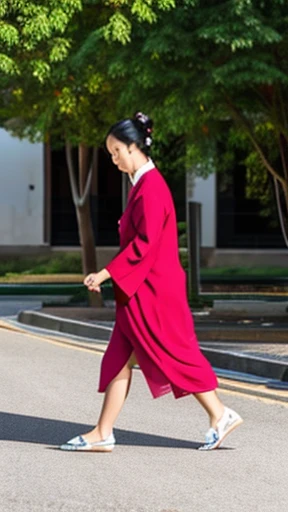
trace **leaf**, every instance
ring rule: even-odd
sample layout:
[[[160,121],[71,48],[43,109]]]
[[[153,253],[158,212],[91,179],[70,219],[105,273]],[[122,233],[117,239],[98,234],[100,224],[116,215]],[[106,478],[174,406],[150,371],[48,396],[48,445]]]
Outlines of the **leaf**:
[[[15,61],[13,59],[2,53],[0,55],[0,70],[4,73],[8,75],[15,75],[20,74],[19,68]]]
[[[119,12],[117,12],[111,16],[107,25],[103,29],[104,38],[108,41],[117,41],[125,45],[131,41],[131,23],[124,15]]]
[[[10,24],[0,21],[0,41],[1,41],[9,48],[13,47],[13,46],[18,44],[19,40],[19,33],[17,29],[17,28]]]

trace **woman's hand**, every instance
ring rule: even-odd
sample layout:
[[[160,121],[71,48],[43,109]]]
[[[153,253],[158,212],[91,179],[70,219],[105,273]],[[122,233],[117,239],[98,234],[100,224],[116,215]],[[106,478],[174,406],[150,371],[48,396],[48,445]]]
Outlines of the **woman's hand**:
[[[97,292],[101,292],[100,285],[101,284],[99,281],[98,273],[89,273],[84,280],[84,285],[87,286],[88,290],[91,291]]]
[[[100,293],[101,291],[100,285],[106,280],[110,278],[111,277],[109,273],[106,269],[104,269],[97,273],[91,273],[85,277],[84,281],[84,285],[87,286],[88,290],[93,292],[97,292]]]

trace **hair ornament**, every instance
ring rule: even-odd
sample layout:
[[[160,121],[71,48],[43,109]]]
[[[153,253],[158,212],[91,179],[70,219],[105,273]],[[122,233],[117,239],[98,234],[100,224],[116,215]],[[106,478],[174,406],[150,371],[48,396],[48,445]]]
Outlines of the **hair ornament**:
[[[137,120],[142,124],[145,126],[145,125],[149,119],[147,115],[146,115],[141,112],[137,112],[134,117]]]

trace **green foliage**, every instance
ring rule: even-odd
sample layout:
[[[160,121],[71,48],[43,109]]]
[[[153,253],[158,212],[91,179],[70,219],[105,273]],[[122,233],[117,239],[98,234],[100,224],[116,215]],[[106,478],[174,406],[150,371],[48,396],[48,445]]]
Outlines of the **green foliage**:
[[[179,247],[187,248],[187,236],[186,229],[187,231],[187,226],[186,222],[179,222],[177,223],[178,233],[178,239]]]
[[[117,100],[124,83],[119,80],[115,81],[109,76],[107,65],[115,49],[107,41],[117,41],[124,45],[130,40],[132,20],[140,20],[149,24],[155,23],[159,12],[169,9],[174,5],[173,0],[135,0],[132,4],[125,0],[88,0],[82,1],[70,0],[28,1],[20,0],[3,4],[0,13],[0,39],[3,43],[4,51],[0,58],[0,68],[7,76],[0,80],[0,86],[8,92],[0,101],[0,116],[4,121],[5,128],[18,137],[28,137],[32,141],[46,138],[47,133],[54,134],[53,139],[68,140],[73,144],[100,145],[107,131],[107,127],[114,121],[118,109]],[[12,75],[9,83],[7,75]]]
[[[221,276],[234,277],[240,276],[261,277],[288,277],[288,269],[285,267],[262,266],[250,267],[221,267],[201,268],[201,276],[214,276],[216,277]]]
[[[0,77],[0,88],[5,91],[0,100],[0,117],[14,134],[28,136],[33,140],[52,132],[58,140],[68,139],[74,144],[81,142],[89,145],[100,144],[109,124],[140,109],[149,112],[155,121],[154,155],[167,172],[181,172],[185,169],[193,169],[195,174],[206,176],[217,168],[225,168],[233,161],[235,148],[244,147],[251,185],[256,191],[256,174],[265,169],[280,182],[288,211],[288,156],[285,148],[288,142],[288,37],[287,29],[288,3],[282,0],[186,0],[177,3],[172,0],[40,0],[36,2],[20,0],[2,1],[0,9],[0,38],[2,50],[0,57],[0,69],[5,75]],[[217,149],[228,139],[235,143],[228,144],[222,160]]]
[[[169,173],[169,165],[165,163],[166,155],[159,157],[162,150],[177,141],[181,141],[181,152],[166,150],[173,158],[170,165],[170,172],[174,172],[175,167],[193,169],[194,174],[205,176],[219,168],[227,168],[235,158],[236,148],[242,147],[246,160],[250,182],[247,192],[250,196],[257,193],[263,201],[263,213],[268,213],[268,186],[271,199],[271,180],[265,179],[266,185],[261,189],[256,186],[256,176],[268,171],[279,182],[283,196],[284,214],[288,219],[288,156],[286,148],[288,143],[288,37],[287,33],[288,3],[281,0],[213,0],[201,0],[194,2],[187,1],[176,4],[176,8],[162,15],[148,30],[132,25],[132,49],[116,47],[110,63],[109,71],[114,80],[121,79],[125,84],[119,99],[120,106],[124,114],[140,108],[151,114],[155,122],[155,142],[152,152]],[[234,136],[234,146],[229,144],[229,151],[219,152],[221,145]]]
[[[121,12],[117,12],[111,16],[108,24],[103,28],[103,32],[104,36],[107,41],[118,41],[123,44],[129,43],[131,40],[130,36],[131,30],[131,23]]]
[[[3,52],[0,56],[0,67],[3,72],[11,74],[22,73],[26,72],[30,68],[34,77],[36,77],[41,83],[50,76],[51,70],[47,62],[47,56],[43,50],[43,41],[47,44],[51,62],[61,61],[67,57],[67,51],[69,47],[69,41],[58,36],[65,32],[74,14],[82,9],[82,2],[79,0],[56,0],[40,1],[36,3],[31,1],[21,0],[7,2],[2,0],[0,11],[0,40],[2,44]],[[11,60],[10,66],[7,65],[7,57]],[[22,56],[25,54],[25,60],[20,56],[22,51]]]
[[[60,254],[51,256],[51,255],[35,257],[17,257],[1,258],[0,263],[0,276],[19,275],[17,274],[30,275],[55,274],[82,274],[81,253],[62,253]]]
[[[71,44],[70,41],[62,38],[55,38],[54,40],[54,44],[50,51],[49,56],[50,63],[51,62],[60,62],[64,60],[68,55]]]
[[[7,75],[15,75],[20,74],[19,69],[17,65],[12,58],[4,54],[0,53],[0,70],[1,72],[6,74]]]
[[[18,43],[19,43],[19,34],[17,29],[12,25],[4,22],[0,22],[0,41],[3,43],[1,44],[5,43],[8,48],[10,48]]]
[[[1,257],[0,262],[0,277],[4,277],[24,275],[42,275],[65,274],[82,274],[82,269],[81,256],[80,252],[75,253],[65,252],[51,255],[18,257],[11,256],[8,258]],[[201,268],[201,276],[253,276],[258,277],[264,276],[279,277],[288,277],[288,269],[279,267],[268,266],[246,267],[221,267]],[[180,257],[181,263],[184,269],[188,270],[188,255],[186,250],[180,250]]]

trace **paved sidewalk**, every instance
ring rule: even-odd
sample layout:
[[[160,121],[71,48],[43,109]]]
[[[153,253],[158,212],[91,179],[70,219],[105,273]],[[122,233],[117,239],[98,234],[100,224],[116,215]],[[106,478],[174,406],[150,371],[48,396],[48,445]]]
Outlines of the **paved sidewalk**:
[[[288,323],[285,318],[266,318],[256,317],[246,318],[233,315],[223,315],[212,311],[207,314],[203,312],[194,312],[195,327],[202,351],[214,367],[227,371],[250,375],[277,381],[280,387],[288,390]],[[99,309],[95,308],[62,307],[58,308],[46,307],[38,311],[22,311],[18,317],[19,323],[27,325],[77,337],[87,345],[108,343],[114,323],[115,315],[114,309],[108,307]]]
[[[226,371],[250,374],[280,381],[281,385],[288,388],[288,316],[286,304],[274,302],[270,307],[268,302],[263,302],[263,311],[259,301],[249,303],[245,301],[232,301],[230,310],[228,306],[229,301],[225,301],[224,307],[219,306],[205,311],[193,311],[196,332],[203,351],[214,366]],[[0,298],[0,317],[11,320],[15,328],[15,320],[18,320],[20,328],[25,324],[33,329],[55,331],[59,334],[71,336],[76,344],[77,340],[90,346],[99,343],[101,347],[109,341],[115,318],[115,311],[113,302],[107,302],[105,308],[69,307],[42,307],[42,297],[27,297],[23,296],[14,299],[6,297]]]

